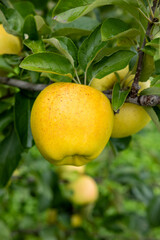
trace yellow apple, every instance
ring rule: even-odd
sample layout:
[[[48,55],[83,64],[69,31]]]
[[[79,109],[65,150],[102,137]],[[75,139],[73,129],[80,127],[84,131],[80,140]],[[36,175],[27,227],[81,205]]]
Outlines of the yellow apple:
[[[66,165],[62,165],[64,166],[59,166],[57,170],[58,170],[59,174],[63,173],[64,172],[69,172],[67,173],[76,172],[82,174],[83,174],[85,170],[85,166],[78,166]]]
[[[50,85],[43,90],[36,99],[31,112],[31,126],[33,137],[38,148],[42,155],[50,162],[56,165],[70,165],[81,166],[94,159],[101,153],[109,139],[112,131],[113,123],[113,112],[109,101],[104,94],[89,86],[72,83],[65,83],[61,82],[59,83],[55,83]]]
[[[114,117],[114,124],[112,132],[111,137],[116,138],[121,138],[129,136],[138,132],[146,126],[150,120],[150,118],[146,111],[142,107],[132,103],[124,103],[119,112],[120,113],[116,113]],[[124,83],[124,87],[129,87],[132,85],[134,77],[134,75],[130,75],[125,81]],[[139,82],[140,87],[139,93],[143,90],[149,87],[150,87],[150,80],[149,80],[145,82]]]
[[[21,45],[20,39],[17,37],[13,35],[6,32],[2,24],[0,24],[0,55],[5,54],[20,54],[22,46]]]
[[[134,79],[135,75],[131,75],[124,81],[126,82],[124,82],[122,87],[131,87]],[[150,80],[149,80],[145,82],[139,82],[139,84],[140,88],[139,93],[145,89],[150,87]]]
[[[68,185],[68,190],[72,191],[71,192],[70,198],[69,198],[72,203],[79,205],[83,205],[95,202],[97,200],[98,196],[98,188],[96,183],[92,177],[86,175],[82,175],[74,181],[70,182]]]
[[[91,85],[92,87],[100,91],[104,91],[107,90],[112,89],[116,81],[118,80],[116,74],[114,73],[112,73],[106,76],[101,79],[98,79],[96,78],[92,80]],[[121,70],[117,71],[117,73],[119,76],[120,80],[124,79],[127,74],[129,71],[129,66],[127,66],[127,67]]]
[[[139,131],[146,126],[146,124],[150,121],[150,117],[149,116],[143,108],[143,107],[130,103],[125,103],[120,110],[120,112],[115,114],[114,117],[114,124],[112,132],[111,137],[116,138],[121,138],[129,136]],[[116,76],[113,72],[112,74],[108,75],[102,79],[96,79],[92,82],[91,86],[101,91],[112,89],[116,81],[117,81]],[[127,78],[127,73],[129,73],[129,68],[128,66],[124,69],[120,71],[122,72],[117,72],[119,75],[120,80],[120,84],[122,88],[131,87],[132,84],[134,79],[135,75],[128,75],[128,77]],[[150,80],[149,80],[145,82],[139,82],[140,88],[139,93],[143,90],[149,87],[150,87]]]
[[[71,225],[75,228],[80,227],[82,224],[82,217],[78,214],[73,214],[71,217]]]
[[[74,166],[68,165],[64,165],[62,166],[58,166],[57,169],[56,168],[58,174],[61,179],[66,180],[70,180],[68,181],[75,179],[80,175],[84,173],[85,169],[85,165],[81,166]]]
[[[142,107],[132,103],[124,103],[124,104],[120,109],[119,113],[116,113],[114,116],[114,124],[112,132],[111,137],[116,138],[121,138],[129,136],[136,133],[146,126],[147,124],[150,120],[150,118],[146,111]]]

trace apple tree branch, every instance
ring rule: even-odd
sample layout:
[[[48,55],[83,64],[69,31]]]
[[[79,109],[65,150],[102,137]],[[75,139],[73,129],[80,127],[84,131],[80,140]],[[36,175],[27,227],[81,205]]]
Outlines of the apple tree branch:
[[[154,14],[156,10],[156,8],[159,4],[159,1],[157,0],[153,0],[153,4],[152,9],[151,8],[153,14],[150,15],[150,20],[152,20],[148,22],[148,24],[144,40],[143,39],[143,43],[141,49],[138,49],[139,53],[138,51],[138,61],[136,73],[134,79],[132,86],[132,88],[130,94],[131,97],[136,98],[137,95],[140,88],[138,82],[139,84],[139,80],[141,75],[142,69],[142,65],[144,56],[144,52],[141,50],[145,47],[146,43],[146,39],[148,38],[149,39],[151,38],[150,33],[151,35],[151,31],[155,22],[159,21],[158,20],[157,18],[154,18]]]

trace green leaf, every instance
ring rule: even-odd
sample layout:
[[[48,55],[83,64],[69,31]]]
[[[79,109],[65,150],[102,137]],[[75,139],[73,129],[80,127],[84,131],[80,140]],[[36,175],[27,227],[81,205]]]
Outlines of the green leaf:
[[[123,52],[123,50],[115,53],[108,57],[104,57],[101,61],[92,66],[92,64],[89,72],[90,76],[89,77],[93,78],[93,77],[101,79],[102,78],[107,75],[111,73],[122,69],[126,67],[129,63],[131,59],[135,54],[134,52],[125,50]]]
[[[23,18],[24,18],[31,14],[35,14],[34,6],[31,2],[27,1],[22,1],[14,3],[14,8],[20,13]]]
[[[101,40],[100,26],[98,26],[91,34],[89,37],[85,39],[83,43],[81,45],[79,49],[78,56],[79,63],[81,67],[84,71],[86,71],[96,56],[100,51],[100,50],[106,46],[106,43]]]
[[[54,53],[48,52],[45,53],[41,53],[33,54],[27,57],[21,62],[20,67],[31,71],[44,72],[62,75],[72,78],[73,72],[73,68],[71,64],[68,59],[64,58],[66,57]]]
[[[56,36],[60,35],[67,36],[65,35],[70,36],[75,39],[80,38],[80,37],[89,35],[99,24],[99,22],[95,19],[94,19],[90,17],[84,16],[78,19],[73,22],[69,23],[58,23],[58,21],[54,27],[53,25],[54,30],[53,34]]]
[[[71,82],[72,80],[72,79],[66,76],[59,75],[53,74],[47,74],[47,75],[51,81],[58,82]]]
[[[77,66],[77,48],[71,39],[70,39],[66,37],[53,37],[53,38],[42,40],[47,43],[48,43],[53,46],[57,48],[67,59],[71,62],[72,66]]]
[[[4,223],[6,222],[0,220],[0,239],[1,239],[11,240],[11,233],[9,227],[10,226],[6,226],[8,225]]]
[[[112,55],[112,54],[117,52],[121,50],[129,50],[131,49],[126,46],[117,46],[113,47],[109,46],[108,45],[107,43],[106,47],[103,48],[97,55],[94,60],[94,62],[99,62],[104,56],[108,56]]]
[[[44,52],[45,50],[45,46],[42,40],[31,40],[27,39],[23,41],[24,45],[25,45],[30,49],[31,49],[33,53],[35,53]]]
[[[159,219],[160,211],[160,196],[158,195],[156,196],[151,200],[147,210],[148,216],[148,220],[151,226],[154,227],[159,227],[160,225],[160,217]]]
[[[136,53],[134,57],[133,57],[129,63],[129,71],[132,71],[132,74],[135,74],[137,69],[138,59],[138,53]]]
[[[20,64],[20,60],[21,61],[19,56],[18,55],[10,54],[4,54],[3,57],[7,64],[11,65],[12,66],[16,66]]]
[[[142,67],[142,69],[139,81],[142,82],[143,82],[147,81],[154,71],[155,69],[154,59],[153,56],[147,55],[149,54],[144,54],[143,62]]]
[[[13,172],[16,168],[17,167],[21,157],[22,150],[23,150],[16,134],[14,130],[12,130],[11,134],[2,141],[0,145],[0,187],[4,187],[8,181],[11,176]]]
[[[154,57],[155,53],[156,53],[156,49],[150,46],[145,46],[142,50],[144,53],[149,55],[153,57]]]
[[[7,8],[3,5],[0,2],[0,20],[2,21],[3,25],[7,32],[14,35],[18,35],[21,36],[22,34],[22,30],[24,21],[22,17],[15,9],[11,8]]]
[[[160,75],[157,76],[153,78],[151,78],[151,86],[154,86],[160,79]]]
[[[143,183],[139,184],[138,186],[134,186],[132,189],[132,192],[136,199],[140,201],[146,203],[144,204],[148,204],[153,197],[153,193],[152,188],[148,186]]]
[[[155,84],[155,86],[145,89],[139,93],[141,94],[139,95],[155,95],[160,96],[160,86],[155,87],[157,86]]]
[[[6,111],[1,114],[0,115],[0,131],[1,131],[7,127],[12,121],[13,123],[13,109]]]
[[[159,120],[160,122],[160,109],[159,105],[154,107],[153,108],[156,113]]]
[[[0,101],[0,114],[9,109],[11,106],[9,103]]]
[[[155,73],[158,75],[160,75],[160,60],[159,58],[156,62],[155,60]]]
[[[110,138],[110,143],[112,147],[113,148],[115,149],[113,150],[119,152],[124,150],[127,148],[128,148],[129,145],[131,141],[132,137],[130,135],[129,137],[123,138]]]
[[[73,1],[69,0],[69,1],[64,0],[60,0],[56,6],[56,7],[53,12],[55,13],[53,14],[58,14],[64,12],[68,10],[73,9],[84,6],[85,7],[97,1],[93,0],[89,0]],[[101,0],[100,2],[102,2]]]
[[[32,71],[28,71],[28,73],[32,83],[39,83],[39,81],[41,73]],[[36,97],[35,94],[36,96],[36,91],[34,94],[34,97]]]
[[[158,49],[160,48],[160,38],[156,38],[151,41],[147,43],[146,42],[146,46],[150,46]]]
[[[47,25],[42,17],[38,15],[37,14],[34,18],[36,23],[37,29],[39,36],[43,36],[47,35],[51,33],[51,30],[49,26]]]
[[[117,46],[120,47],[124,47],[128,48],[129,51],[131,48],[133,48],[134,45],[134,48],[136,43],[136,39],[135,42],[132,40],[135,40],[127,36],[122,36],[124,37],[121,37],[117,39],[115,39],[117,43]]]
[[[83,0],[79,1],[65,0],[60,0],[53,11],[53,15],[54,19],[60,22],[68,22],[73,21],[79,17],[84,15],[91,11],[92,10],[97,7],[106,5],[115,4],[122,7],[127,8],[128,6],[128,8],[132,14],[136,14],[136,17],[137,15],[136,11],[135,13],[135,9],[138,5],[139,7],[138,1],[130,0],[127,1],[127,2],[123,0],[107,0],[109,1],[103,0]]]
[[[25,19],[24,25],[23,27],[23,31],[24,37],[26,34],[27,39],[29,38],[31,40],[38,40],[39,36],[38,35],[37,28],[34,16],[32,15],[28,15]]]
[[[140,0],[145,7],[148,7],[148,3],[150,3],[146,0]]]
[[[133,168],[133,166],[125,164],[126,165],[122,165],[118,168],[116,168],[112,175],[113,175],[112,178],[113,180],[124,184],[131,185],[137,185],[137,182],[139,185],[140,177],[138,173],[137,173],[135,168]]]
[[[15,128],[19,137],[21,143],[24,148],[29,148],[33,146],[33,139],[30,126],[30,118],[31,110],[34,100],[25,96],[22,92],[20,92],[15,95],[15,112],[14,114],[15,118],[14,125],[15,123]]]
[[[159,131],[160,131],[160,120],[155,110],[153,109],[155,108],[150,107],[146,106],[148,107],[143,107],[148,114],[151,118],[154,123]]]
[[[1,55],[0,58],[0,69],[7,72],[13,72],[13,70],[11,66],[6,62],[4,56]]]
[[[112,39],[120,37],[125,37],[133,39],[134,38],[139,34],[139,30],[138,30],[134,28],[130,28],[129,25],[122,21],[122,20],[114,18],[108,18],[110,19],[106,19],[102,25],[101,30],[102,37],[102,41],[106,41]]]
[[[121,90],[120,87],[120,83],[118,82],[116,82],[113,88],[112,97],[112,107],[114,111],[115,112],[116,112],[121,108],[125,101],[130,91],[130,89],[126,90]]]

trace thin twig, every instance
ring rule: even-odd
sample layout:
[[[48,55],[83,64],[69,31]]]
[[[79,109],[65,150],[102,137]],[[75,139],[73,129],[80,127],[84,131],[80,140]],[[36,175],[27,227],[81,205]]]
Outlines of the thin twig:
[[[154,15],[157,5],[159,5],[159,0],[153,0],[152,13],[153,11],[153,17],[154,19]]]
[[[142,96],[138,96],[134,98],[133,98],[129,96],[127,98],[125,102],[130,103],[131,103],[141,106],[150,106],[152,107],[160,104],[160,96],[152,95],[140,95]],[[112,91],[103,91],[103,92],[108,99],[111,100],[112,98]]]
[[[16,79],[11,79],[4,77],[0,77],[0,84],[3,84],[11,86],[18,87],[18,88],[30,91],[41,91],[46,87],[49,85],[43,84],[37,84],[31,83],[24,81]],[[141,96],[136,96],[136,98],[134,98],[130,96],[126,99],[126,102],[133,103],[142,106],[155,106],[159,104],[160,104],[160,96],[148,95],[150,96],[143,95]],[[103,92],[111,101],[112,97],[112,91],[105,91]]]

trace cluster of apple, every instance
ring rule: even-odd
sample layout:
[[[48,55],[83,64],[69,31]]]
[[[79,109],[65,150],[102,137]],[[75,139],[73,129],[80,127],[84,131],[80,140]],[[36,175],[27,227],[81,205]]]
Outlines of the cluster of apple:
[[[65,195],[72,204],[80,207],[87,206],[88,206],[94,203],[98,198],[99,193],[98,191],[98,187],[94,179],[91,177],[85,174],[85,166],[75,167],[77,166],[69,166],[71,165],[65,166],[66,165],[62,166],[56,167],[56,171],[59,178],[63,183],[63,189],[65,193]],[[80,227],[83,223],[83,214],[79,211],[82,208],[78,208],[79,210],[72,213],[70,217],[70,223],[72,227],[77,228],[75,227]],[[50,224],[54,224],[58,223],[58,210],[54,208],[52,209],[48,209],[46,213],[46,219],[49,225]]]
[[[67,181],[66,182],[66,189],[71,192],[70,193],[68,196],[69,200],[74,204],[79,205],[83,205],[92,203],[96,201],[98,197],[98,188],[96,183],[94,179],[91,177],[85,174],[85,166],[81,166],[79,167],[68,165],[69,166],[63,165],[65,166],[61,166],[57,167],[57,172],[61,180]]]
[[[119,112],[119,113],[114,115],[114,123],[112,131],[111,137],[116,138],[121,138],[129,136],[136,133],[146,126],[146,124],[150,121],[150,117],[142,107],[135,104],[129,103],[124,103]],[[131,72],[129,72],[129,66],[127,66],[127,67],[115,73],[112,73],[108,75],[101,79],[94,78],[90,85],[100,91],[104,91],[108,90],[113,89],[114,85],[118,80],[116,75],[117,73],[120,80],[121,89],[126,89],[132,85],[135,75],[131,74]],[[150,87],[150,80],[149,80],[145,82],[139,82],[139,84],[140,88],[139,93],[143,90]]]
[[[98,188],[96,182],[91,177],[84,174],[85,168],[83,165],[95,158],[101,153],[110,138],[122,138],[133,134],[141,130],[151,119],[141,106],[130,103],[124,103],[119,112],[114,114],[110,102],[102,92],[112,88],[117,80],[117,76],[114,72],[101,79],[93,79],[91,86],[71,83],[54,83],[45,88],[38,96],[34,104],[31,115],[31,127],[33,136],[36,144],[40,152],[47,160],[56,165],[76,165],[74,166],[59,166],[57,171],[60,178],[67,181],[66,186],[67,191],[70,192],[69,199],[73,204],[80,205],[90,204],[96,201],[98,197]],[[19,38],[7,33],[4,29],[2,24],[0,24],[0,54],[20,54],[22,47]],[[130,87],[133,81],[134,77],[129,71],[128,65],[127,67],[117,72],[119,76],[121,87],[124,88]],[[78,214],[71,215],[71,225],[76,228],[82,224],[82,217]],[[54,211],[49,211],[49,219],[53,221],[56,217],[57,213]],[[144,83],[140,83],[141,88],[140,91],[150,86],[150,81]]]
[[[31,126],[33,137],[38,148],[41,153],[47,160],[56,165],[71,165],[80,166],[85,164],[96,158],[102,151],[110,138],[122,138],[133,134],[141,130],[151,119],[142,107],[131,103],[124,103],[119,112],[115,114],[112,109],[111,104],[107,97],[101,92],[105,90],[112,89],[117,79],[117,78],[114,72],[101,79],[93,79],[91,86],[88,86],[80,84],[61,82],[52,84],[47,87],[39,94],[33,106],[31,116]],[[0,54],[19,54],[22,46],[20,40],[16,37],[6,32],[1,23],[0,28]],[[134,75],[130,74],[128,67],[117,72],[122,88],[125,88],[132,85]],[[144,83],[140,83],[141,90],[150,86],[150,82],[148,81]]]

